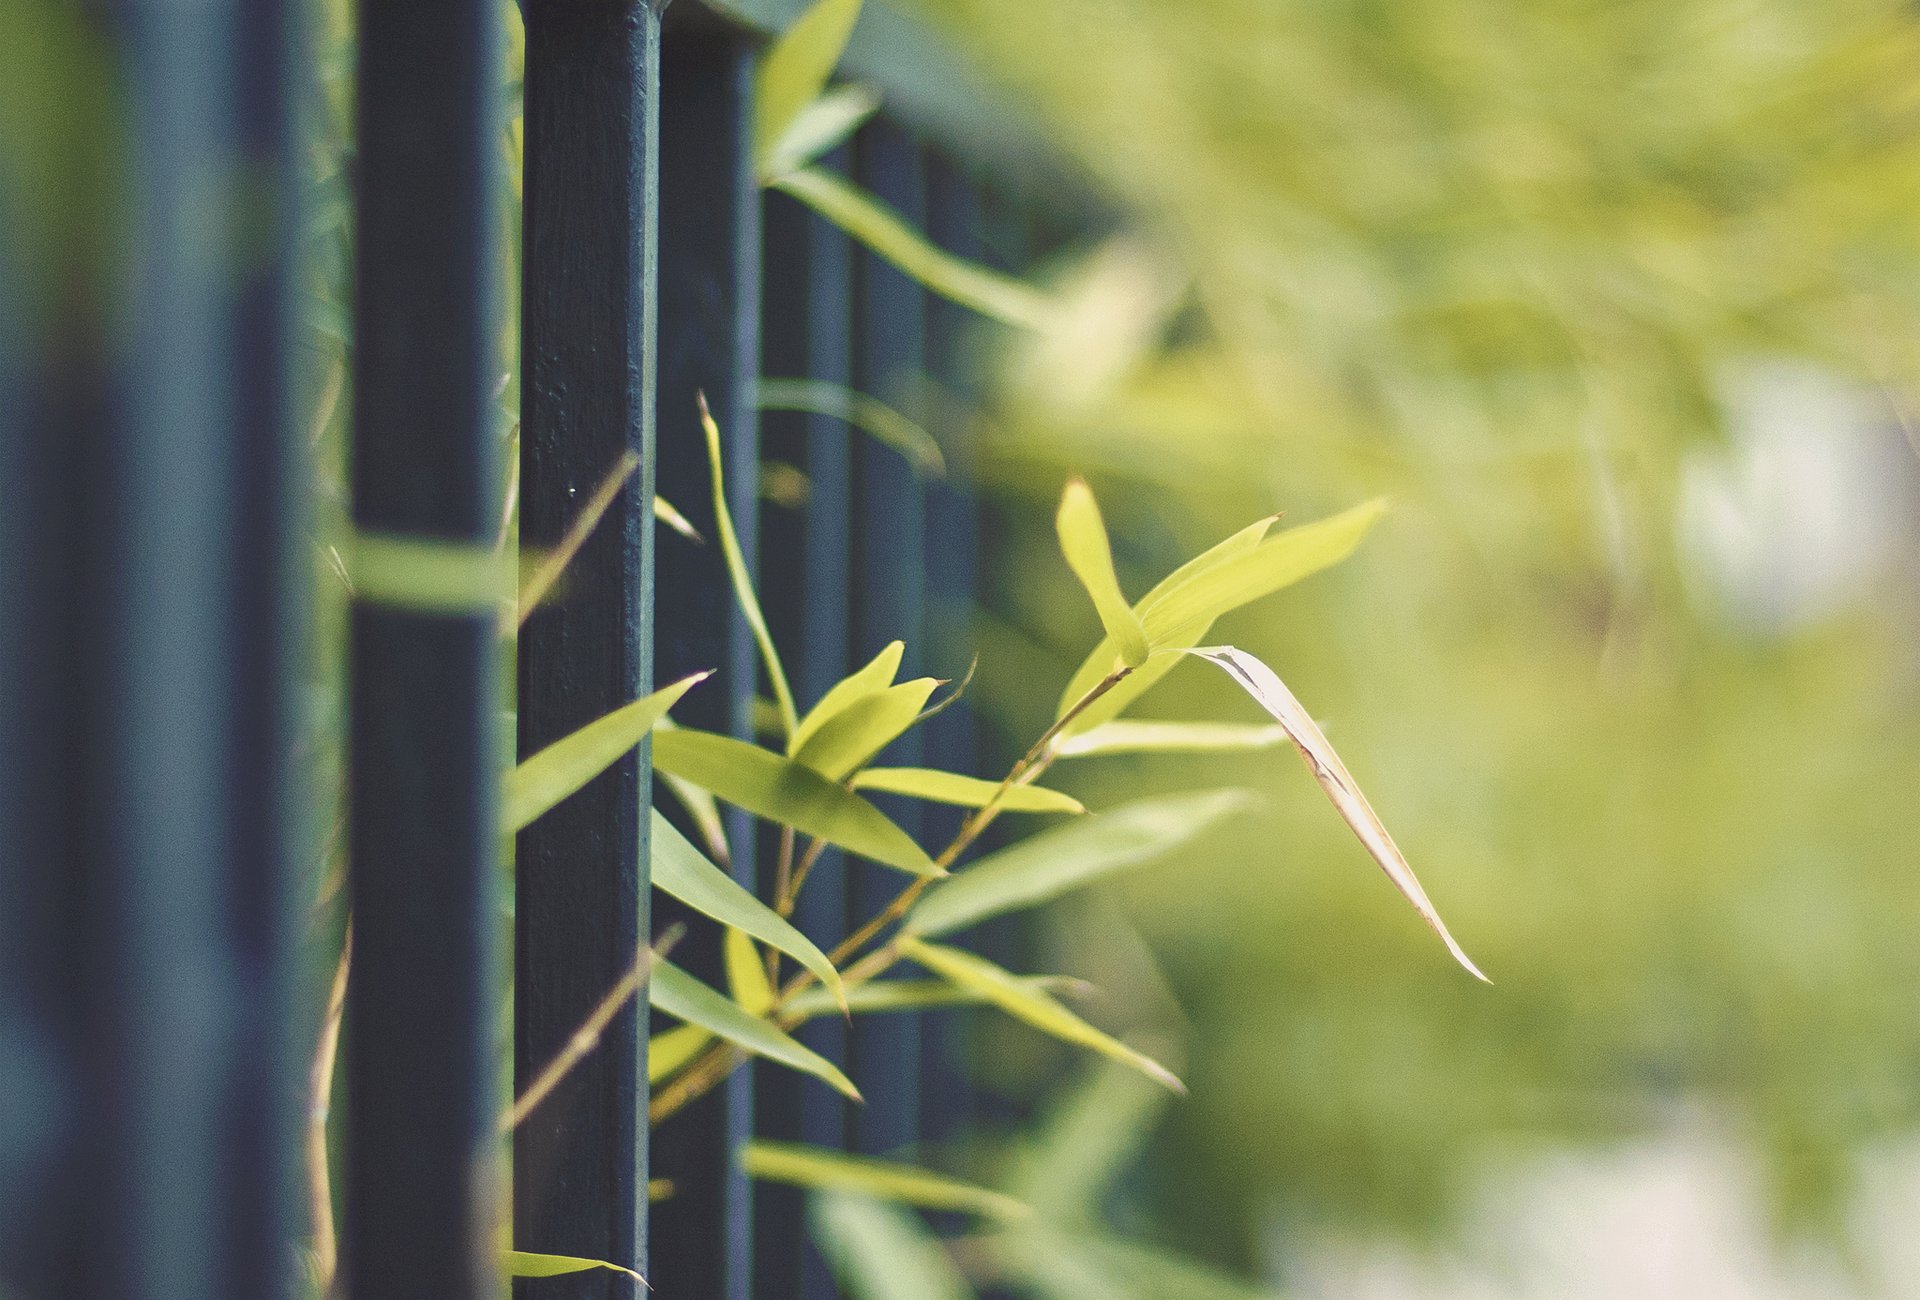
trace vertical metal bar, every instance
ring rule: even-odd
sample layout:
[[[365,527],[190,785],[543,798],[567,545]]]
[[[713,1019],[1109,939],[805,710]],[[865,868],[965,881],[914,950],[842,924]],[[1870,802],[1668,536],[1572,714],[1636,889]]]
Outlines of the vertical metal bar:
[[[519,751],[529,754],[649,690],[653,679],[653,552],[656,179],[658,154],[658,12],[644,0],[528,0],[527,23],[522,325],[521,540],[534,549],[556,544],[596,486],[629,450],[642,464],[571,563],[564,586],[525,625],[519,643]],[[650,931],[649,748],[644,744],[517,837],[515,1074],[522,1087],[548,1063],[631,964]],[[623,1011],[552,1095],[517,1130],[514,1149],[515,1242],[521,1249],[600,1259],[647,1271],[646,1014],[634,1006]],[[516,1283],[517,1296],[630,1297],[636,1284],[601,1271]]]
[[[753,47],[740,36],[689,8],[682,22],[669,17],[662,44],[660,262],[659,491],[713,537],[710,472],[696,412],[696,394],[703,391],[722,430],[730,508],[750,563],[756,551],[759,457],[754,386],[759,350],[759,199],[751,163]],[[752,1214],[749,1187],[735,1160],[735,1147],[752,1132],[752,1071],[741,1069],[724,1086],[663,1124],[654,1139],[655,1165],[676,1191],[656,1208],[652,1282],[665,1294],[744,1300],[750,1295]],[[675,715],[692,726],[750,737],[756,674],[754,644],[736,605],[717,544],[698,547],[676,537],[663,540],[659,563],[659,665],[663,679],[702,669],[719,669],[717,679],[689,695]],[[710,923],[698,923],[675,957],[697,975],[723,985],[717,939]],[[737,815],[727,822],[736,879],[756,890],[753,827]],[[662,916],[680,913],[663,902]]]
[[[762,583],[774,636],[781,645],[796,648],[787,661],[803,710],[850,671],[851,439],[855,436],[841,420],[827,415],[765,412],[761,420],[767,461],[784,460],[805,473],[806,498],[795,505],[768,504],[763,515]],[[850,384],[852,242],[839,230],[788,196],[770,190],[765,197],[766,263],[762,366],[764,375]],[[765,1183],[756,1188],[756,1247],[758,1292],[769,1300],[836,1300],[838,1287],[807,1239],[801,1191]],[[837,1094],[769,1066],[759,1074],[760,1132],[831,1149],[846,1145],[846,1102]],[[846,878],[843,854],[830,850],[814,866],[796,906],[795,923],[818,942],[829,945],[846,933]],[[803,1042],[836,1063],[846,1060],[847,1027],[839,1017],[819,1017],[796,1031]],[[844,171],[845,149],[818,164]]]
[[[354,1300],[494,1296],[493,978],[498,863],[497,600],[481,589],[445,610],[383,601],[363,573],[352,617],[350,734],[351,896],[355,936],[345,1055],[348,1096],[343,1279]],[[360,8],[358,115],[359,201],[353,473],[354,519],[360,534],[403,539],[479,569],[491,555],[499,502],[498,439],[487,415],[499,359],[494,307],[499,261],[500,72],[497,7],[444,0],[364,0]]]
[[[925,610],[927,574],[925,492],[914,471],[897,452],[869,438],[859,438],[853,454],[854,520],[853,654],[857,663],[896,638],[907,643],[901,676],[919,675],[927,662]],[[925,293],[914,281],[867,251],[855,257],[855,315],[854,382],[862,390],[904,405],[920,385],[925,361]],[[903,1013],[865,1019],[853,1028],[850,1059],[868,1103],[853,1114],[856,1145],[867,1152],[893,1152],[917,1143],[921,1136],[921,1016]],[[898,127],[882,120],[865,129],[855,141],[855,180],[916,225],[924,228],[927,212],[924,166],[916,143]],[[852,891],[855,921],[877,914],[901,887],[898,875],[870,866],[855,877]],[[888,810],[908,833],[919,837],[924,827],[923,808],[907,801],[889,801]],[[922,737],[911,732],[887,752],[888,761],[911,765],[922,760]]]

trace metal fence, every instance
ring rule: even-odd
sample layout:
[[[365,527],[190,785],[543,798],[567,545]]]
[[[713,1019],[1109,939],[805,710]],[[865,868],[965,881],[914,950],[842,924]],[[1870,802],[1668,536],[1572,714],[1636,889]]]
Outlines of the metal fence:
[[[304,59],[290,0],[126,0],[81,8],[30,5],[5,73],[44,59],[44,142],[74,150],[48,189],[26,148],[0,177],[0,517],[0,1297],[257,1299],[294,1293],[302,1224],[297,1087],[317,1010],[293,894],[316,851],[297,774],[298,679],[305,652],[305,469],[290,356],[298,230],[292,121]],[[796,204],[758,189],[749,157],[753,56],[791,6],[658,9],[640,0],[526,0],[519,517],[524,546],[551,547],[626,450],[642,465],[518,640],[517,750],[524,755],[685,671],[722,670],[682,711],[690,724],[750,735],[756,662],[716,551],[654,536],[652,494],[692,507],[708,492],[693,395],[703,391],[728,433],[731,504],[805,698],[898,637],[911,669],[958,677],[968,657],[957,611],[974,586],[979,529],[970,499],[823,415],[759,415],[758,375],[810,377],[880,392],[919,372],[963,384],[957,313]],[[501,984],[500,643],[485,591],[428,608],[364,581],[352,609],[348,717],[353,977],[346,1021],[342,1287],[355,1300],[496,1295],[502,1167],[496,1125]],[[504,468],[488,400],[499,369],[499,15],[485,2],[360,0],[352,487],[355,530],[460,563],[493,548]],[[913,1145],[961,1110],[939,1019],[904,1016],[809,1026],[808,1041],[862,1078],[865,1108],[777,1073],[743,1070],[649,1143],[645,1011],[629,1008],[510,1142],[514,1241],[645,1270],[659,1296],[727,1300],[836,1294],[803,1240],[795,1194],[748,1187],[731,1154],[750,1130],[876,1153]],[[552,1057],[670,913],[650,914],[644,746],[517,837],[512,905],[512,1061],[520,1083]],[[988,218],[980,186],[894,121],[878,121],[831,161],[954,249],[978,252]],[[829,939],[875,907],[868,881],[829,854],[803,902],[802,926]],[[528,1300],[635,1295],[632,1280],[604,1272],[514,1282]],[[805,472],[806,508],[761,502],[763,454]],[[977,741],[962,709],[936,721],[944,764],[963,763]],[[715,979],[720,955],[691,942],[675,960]],[[648,1207],[649,1161],[675,1194]]]

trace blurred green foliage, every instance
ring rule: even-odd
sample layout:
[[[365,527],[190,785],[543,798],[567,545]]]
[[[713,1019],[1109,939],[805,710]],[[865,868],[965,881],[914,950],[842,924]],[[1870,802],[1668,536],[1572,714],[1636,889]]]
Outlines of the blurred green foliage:
[[[1042,711],[1098,627],[1044,547],[1045,505],[1070,469],[1095,478],[1127,593],[1249,516],[1284,508],[1296,522],[1385,489],[1403,505],[1354,560],[1222,630],[1275,665],[1325,725],[1494,989],[1474,986],[1420,932],[1285,750],[1170,769],[1148,759],[1090,761],[1074,791],[1096,808],[1147,780],[1248,784],[1277,792],[1270,814],[1118,892],[1182,1009],[1192,1100],[1174,1108],[1147,1181],[1164,1230],[1230,1261],[1250,1261],[1275,1222],[1384,1220],[1432,1228],[1496,1140],[1586,1140],[1649,1130],[1680,1100],[1723,1105],[1770,1158],[1783,1225],[1837,1223],[1856,1144],[1920,1120],[1920,895],[1911,824],[1920,777],[1912,458],[1891,430],[1914,390],[1920,292],[1920,15],[1888,0],[1523,0],[1203,0],[1175,6],[1135,0],[911,0],[1039,115],[1116,207],[1122,238],[1060,272],[1070,318],[1034,345],[1009,345],[985,431],[1006,517],[982,686],[1016,735]],[[1790,481],[1785,517],[1758,518],[1790,555],[1798,518],[1859,511],[1893,517],[1895,565],[1861,554],[1859,579],[1816,617],[1758,626],[1732,619],[1687,563],[1687,471],[1734,455],[1746,377],[1790,361],[1831,375],[1876,408],[1895,454],[1869,500]],[[1228,688],[1190,667],[1142,703],[1143,716],[1257,718]],[[1147,1001],[1152,962],[1114,965],[1116,1007]],[[1111,916],[1059,939],[1098,966]]]

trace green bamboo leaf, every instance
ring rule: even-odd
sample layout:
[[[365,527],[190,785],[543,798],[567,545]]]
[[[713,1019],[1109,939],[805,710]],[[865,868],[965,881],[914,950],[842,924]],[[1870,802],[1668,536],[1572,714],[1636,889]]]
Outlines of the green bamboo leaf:
[[[704,544],[704,539],[687,518],[666,498],[656,495],[653,502],[653,512],[656,520],[665,524],[686,538],[698,544]]]
[[[690,728],[659,732],[654,738],[654,761],[656,769],[689,782],[763,819],[787,826],[880,863],[921,877],[945,874],[909,836],[864,799],[805,766],[742,741]]]
[[[831,172],[808,166],[771,179],[770,184],[801,201],[933,292],[1005,323],[1031,329],[1043,329],[1052,317],[1052,308],[1043,295],[1029,285],[949,253],[932,244],[895,210]]]
[[[1119,683],[1074,719],[1064,733],[1070,736],[1090,729],[1117,716],[1175,666],[1176,657],[1153,658]],[[1270,516],[1242,529],[1177,568],[1143,597],[1136,610],[1164,595],[1167,590],[1214,566],[1250,551],[1261,542],[1277,517]],[[1114,668],[1119,652],[1111,637],[1104,637],[1067,682],[1054,717],[1061,717]],[[1192,630],[1191,644],[1197,644],[1211,625]]]
[[[843,781],[916,722],[924,705],[940,682],[929,676],[900,683],[857,700],[821,724],[795,752],[792,759],[835,781]]]
[[[496,614],[513,596],[512,575],[491,542],[484,543],[367,532],[355,534],[346,550],[353,594],[363,603],[446,614]]]
[[[975,1005],[986,1001],[978,991],[959,988],[943,980],[925,979],[870,980],[847,989],[847,1013],[854,1015],[912,1011],[930,1008]],[[783,1004],[783,1013],[804,1020],[841,1010],[825,989],[809,985]],[[1085,981],[1065,976],[1045,975],[1021,977],[1039,991],[1086,995],[1092,987]]]
[[[502,806],[503,830],[514,834],[579,789],[636,747],[688,690],[711,674],[697,673],[611,712],[530,756],[505,775]]]
[[[1144,798],[1041,833],[988,856],[928,890],[908,915],[906,929],[916,935],[938,935],[961,929],[994,916],[1043,903],[1100,878],[1159,858],[1227,817],[1253,807],[1257,797],[1245,790],[1221,789]]]
[[[627,1267],[606,1261],[569,1256],[508,1250],[501,1253],[502,1271],[508,1277],[548,1277],[597,1270],[608,1270],[626,1275],[645,1285],[645,1281],[641,1274]]]
[[[739,930],[729,929],[724,936],[723,955],[730,997],[745,1010],[756,1016],[764,1016],[777,999],[761,955],[750,936]]]
[[[713,1041],[713,1035],[698,1025],[684,1024],[651,1036],[648,1045],[648,1075],[650,1084],[657,1084],[688,1064]],[[833,1005],[821,989],[808,990],[821,993],[820,1001],[824,1007]]]
[[[1144,753],[1220,753],[1265,749],[1286,743],[1289,737],[1283,727],[1227,723],[1114,720],[1067,738],[1054,751],[1059,758]]]
[[[1108,637],[1116,644],[1122,662],[1135,669],[1145,662],[1148,652],[1146,633],[1140,619],[1126,599],[1118,583],[1113,566],[1108,536],[1096,499],[1084,481],[1074,477],[1065,487],[1056,516],[1056,528],[1063,555],[1090,597]]]
[[[1458,963],[1478,979],[1491,983],[1452,937],[1399,848],[1316,723],[1277,675],[1263,661],[1231,646],[1191,649],[1187,653],[1216,664],[1284,727],[1316,779],[1352,831],[1396,887],[1434,931]]]
[[[710,857],[724,868],[731,865],[731,856],[717,802],[710,793],[675,776],[655,769],[656,780],[667,788],[686,811],[698,831]],[[656,733],[676,729],[677,726],[669,716],[656,725]]]
[[[663,961],[656,964],[649,985],[650,1004],[655,1009],[706,1030],[754,1054],[820,1078],[851,1099],[861,1100],[858,1091],[838,1068],[766,1020],[761,1019],[672,964]]]
[[[1136,1070],[1180,1095],[1186,1092],[1184,1084],[1166,1067],[1091,1025],[1048,994],[1035,989],[1032,984],[975,954],[906,937],[899,941],[899,952],[927,969],[959,985],[979,991],[989,1001],[1011,1015],[1060,1040],[1089,1049]]]
[[[1157,1120],[1168,1103],[1166,1094],[1126,1069],[1104,1063],[1087,1073],[1049,1112],[1038,1135],[1017,1151],[1008,1183],[1010,1193],[1029,1204],[1046,1206],[1050,1222],[1097,1222],[1099,1212],[1113,1186],[1152,1134]]]
[[[825,91],[807,103],[794,118],[767,155],[757,162],[757,173],[762,181],[806,165],[844,142],[879,109],[879,96],[867,86],[848,84]]]
[[[780,151],[781,143],[808,105],[816,101],[841,58],[861,10],[861,0],[819,0],[773,42],[757,71],[755,93],[755,156],[763,169]]]
[[[921,476],[942,476],[945,472],[944,455],[932,435],[887,404],[849,387],[821,380],[801,379],[760,378],[756,390],[758,405],[763,410],[794,411],[824,415],[849,424],[903,455]]]
[[[729,932],[755,937],[793,958],[838,996],[845,996],[840,976],[824,954],[811,940],[712,862],[656,809],[651,814],[651,859],[653,884],[681,902],[729,927]]]
[[[751,1178],[820,1190],[848,1192],[928,1210],[967,1213],[991,1220],[1015,1222],[1031,1214],[1029,1207],[1001,1192],[910,1165],[800,1144],[754,1139],[741,1148],[741,1166]]]
[[[865,767],[853,776],[851,783],[855,790],[876,790],[955,806],[979,808],[999,797],[996,805],[1003,811],[1084,814],[1087,810],[1077,799],[1058,791],[1032,785],[1015,784],[1002,791],[1002,783],[933,769],[910,767]]]
[[[873,660],[829,689],[793,730],[788,739],[787,752],[790,758],[825,723],[858,700],[884,689],[893,683],[904,653],[904,643],[897,640],[885,646]]]
[[[853,1300],[973,1300],[975,1295],[943,1246],[916,1215],[870,1199],[841,1193],[816,1193],[809,1198],[809,1216],[814,1238]]]
[[[696,394],[699,415],[706,441],[712,480],[712,501],[721,548],[739,605],[753,635],[768,673],[786,733],[791,734],[797,726],[797,713],[789,684],[754,590],[726,497],[719,430],[703,394]]]

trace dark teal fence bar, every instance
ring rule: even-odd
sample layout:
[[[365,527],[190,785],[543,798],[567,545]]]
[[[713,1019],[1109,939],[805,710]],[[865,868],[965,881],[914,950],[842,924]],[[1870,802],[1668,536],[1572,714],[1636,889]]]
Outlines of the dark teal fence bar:
[[[438,593],[444,609],[384,599],[375,571],[362,564],[352,622],[349,789],[353,966],[346,1025],[347,1140],[342,1278],[352,1300],[493,1297],[496,1222],[494,933],[499,923],[498,597],[482,588]],[[440,0],[364,0],[359,8],[358,173],[353,509],[360,535],[437,548],[479,571],[492,554],[500,504],[499,435],[489,407],[501,364],[494,303],[501,268],[499,163],[502,131],[497,7]],[[419,571],[404,558],[393,569]]]
[[[519,643],[519,753],[524,757],[651,689],[653,672],[655,262],[659,27],[657,12],[643,0],[528,0],[522,294],[521,544],[535,550],[556,545],[594,490],[630,450],[641,463],[570,566],[560,589],[527,619]],[[560,1051],[592,1009],[629,968],[650,931],[648,842],[649,750],[645,744],[518,835],[515,932],[515,1077],[522,1088]],[[521,1250],[587,1257],[647,1270],[648,1154],[645,1009],[627,1007],[550,1097],[516,1131],[514,1146],[514,1237]],[[637,1283],[603,1270],[515,1283],[519,1297],[580,1300],[633,1296]]]

